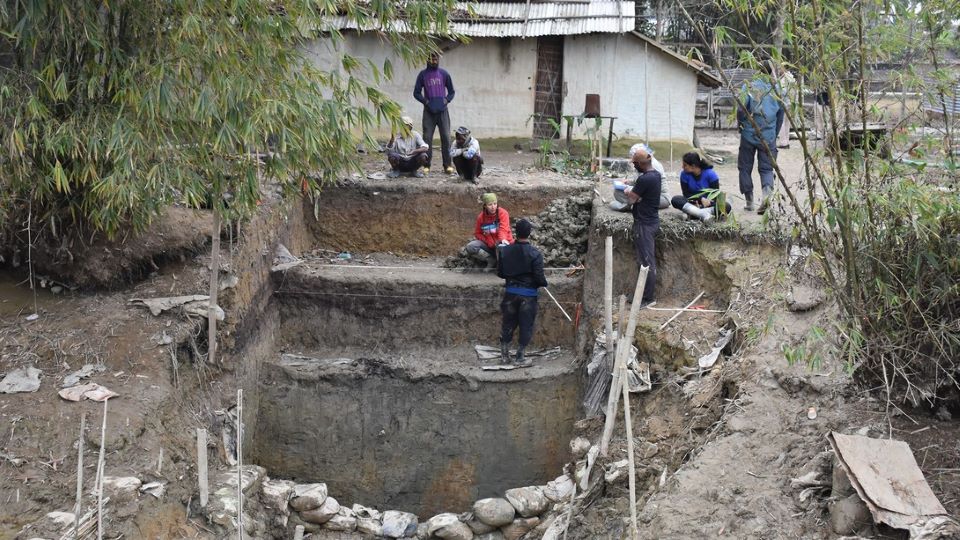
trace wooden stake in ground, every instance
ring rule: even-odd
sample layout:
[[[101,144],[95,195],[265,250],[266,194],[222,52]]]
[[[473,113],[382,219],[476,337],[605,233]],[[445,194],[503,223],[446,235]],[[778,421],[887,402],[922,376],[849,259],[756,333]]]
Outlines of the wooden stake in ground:
[[[205,508],[208,502],[208,475],[207,452],[207,434],[206,430],[202,428],[197,428],[197,466],[200,504],[201,508]]]
[[[209,288],[208,311],[208,356],[207,361],[212,364],[216,362],[217,342],[217,310],[219,286],[220,241],[221,215],[217,207],[222,200],[219,193],[215,193],[212,206],[213,210],[213,222],[211,256],[211,268]]]
[[[629,485],[631,520],[631,540],[636,539],[638,534],[636,500],[636,476],[635,467],[634,446],[632,430],[632,418],[629,397],[629,387],[625,364],[621,364],[622,375],[621,375],[626,435],[627,439],[627,446],[629,470]]]
[[[607,362],[610,363],[614,357],[614,351],[613,346],[614,342],[613,333],[612,308],[613,284],[613,239],[610,235],[605,238],[605,257],[604,280],[604,306]]]
[[[640,305],[642,301],[642,295],[649,269],[647,266],[642,266],[639,272],[627,326],[617,351],[614,373],[616,374],[618,369],[626,363],[633,342]],[[615,422],[615,417],[619,402],[618,386],[614,384],[611,388],[610,394],[614,396],[608,406],[604,429],[600,444],[600,455],[608,456],[609,442],[612,435]]]
[[[103,526],[102,519],[103,513],[102,509],[103,505],[103,481],[105,465],[105,441],[109,398],[105,398],[102,425],[96,484],[97,498],[97,539],[102,540],[103,536]]]
[[[237,507],[238,515],[238,536],[239,540],[243,540],[243,524],[242,520],[243,512],[243,501],[242,482],[243,478],[242,465],[242,442],[243,438],[242,427],[242,389],[238,389],[237,394],[237,423],[236,427],[237,437],[237,457],[238,479],[238,487],[237,491],[238,501]]]
[[[78,441],[78,454],[77,477],[76,502],[75,507],[74,534],[74,539],[78,538],[80,522],[80,518],[82,510],[82,496],[83,474],[84,441],[85,429],[86,413],[84,412],[81,417],[80,435]]]

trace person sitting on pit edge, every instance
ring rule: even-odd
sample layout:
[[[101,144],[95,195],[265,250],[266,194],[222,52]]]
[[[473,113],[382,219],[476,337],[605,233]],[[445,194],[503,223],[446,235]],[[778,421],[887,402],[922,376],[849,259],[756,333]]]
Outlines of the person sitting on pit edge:
[[[680,175],[680,183],[682,194],[674,197],[671,202],[672,206],[688,215],[706,222],[716,217],[723,218],[732,211],[731,205],[722,197],[725,207],[721,210],[716,203],[718,198],[712,199],[706,196],[705,190],[720,190],[719,178],[713,167],[696,152],[688,152],[682,158],[682,171]]]
[[[450,151],[450,155],[459,177],[464,180],[474,183],[476,183],[482,172],[483,159],[480,153],[479,141],[471,136],[471,131],[467,128],[462,126],[457,129],[455,136],[455,141]]]
[[[615,182],[614,201],[610,202],[610,207],[614,210],[624,212],[628,212],[632,209],[628,199],[623,190],[624,187],[633,185],[633,181],[625,180],[621,182]],[[646,144],[642,143],[637,143],[632,146],[629,151],[629,159],[632,161],[638,150],[644,150],[650,157],[653,169],[660,173],[661,177],[665,178],[664,166],[655,158],[653,149]],[[666,182],[661,182],[661,186],[660,197],[658,203],[658,208],[662,210],[668,208],[671,202],[668,187]]]
[[[505,280],[505,290],[501,305],[502,321],[500,343],[502,364],[509,364],[509,347],[513,338],[514,331],[519,325],[519,342],[514,362],[519,367],[528,367],[533,363],[524,357],[524,351],[531,340],[538,308],[538,288],[548,286],[544,273],[544,264],[543,257],[539,250],[530,244],[528,240],[532,229],[531,223],[524,218],[516,223],[516,243],[502,248],[497,266],[497,276]]]
[[[514,241],[510,225],[510,217],[506,209],[498,206],[497,196],[493,193],[484,193],[481,197],[480,201],[483,207],[476,220],[474,235],[475,239],[469,242],[465,247],[467,254],[479,261],[487,264],[488,268],[493,268],[496,264],[496,251],[498,247],[509,245]]]
[[[428,163],[428,153],[429,147],[420,134],[413,130],[413,119],[408,116],[403,116],[401,120],[402,126],[399,136],[392,134],[386,148],[387,157],[392,170],[386,175],[390,178],[397,178],[402,173],[408,173],[412,176],[419,178],[425,177],[420,169]]]

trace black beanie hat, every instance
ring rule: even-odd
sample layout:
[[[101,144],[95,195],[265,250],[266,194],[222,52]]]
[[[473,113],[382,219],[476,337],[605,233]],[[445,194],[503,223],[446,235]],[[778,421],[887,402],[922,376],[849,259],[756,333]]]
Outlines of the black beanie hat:
[[[525,219],[520,219],[516,224],[516,233],[518,238],[522,239],[526,239],[530,236],[533,226],[529,221]]]

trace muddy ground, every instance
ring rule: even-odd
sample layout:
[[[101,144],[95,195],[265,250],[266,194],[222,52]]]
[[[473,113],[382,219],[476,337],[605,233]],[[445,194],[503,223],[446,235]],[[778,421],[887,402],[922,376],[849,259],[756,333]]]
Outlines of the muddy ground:
[[[785,305],[792,287],[819,287],[812,261],[791,261],[786,245],[757,245],[762,217],[742,212],[742,204],[734,197],[734,210],[745,231],[726,240],[695,231],[672,209],[663,212],[664,230],[679,232],[661,265],[663,292],[656,307],[683,307],[701,290],[709,292],[699,304],[726,312],[682,314],[661,333],[657,329],[671,314],[645,309],[637,339],[653,361],[654,389],[633,401],[634,436],[649,444],[641,462],[638,489],[642,536],[646,538],[831,538],[824,497],[801,503],[792,483],[828,446],[824,437],[830,430],[901,439],[909,442],[933,490],[952,516],[960,515],[960,428],[955,420],[936,418],[925,411],[890,409],[875,394],[854,384],[843,361],[824,355],[816,365],[788,365],[782,347],[811,342],[812,328],[830,329],[836,315],[828,299],[809,312],[792,312]],[[269,280],[270,246],[281,240],[296,254],[312,254],[343,264],[338,253],[350,251],[354,263],[437,268],[446,254],[437,249],[392,250],[388,243],[357,251],[347,236],[320,238],[290,209],[269,205],[257,222],[244,227],[222,268],[224,276],[237,275],[239,285],[223,292],[228,318],[223,330],[224,362],[208,366],[199,357],[206,348],[202,322],[179,314],[152,315],[127,303],[130,298],[205,293],[209,255],[197,246],[197,234],[207,226],[203,212],[185,217],[175,231],[149,239],[126,239],[141,248],[125,263],[85,267],[93,293],[87,289],[32,292],[24,288],[22,266],[0,280],[0,374],[28,364],[43,370],[42,385],[36,393],[0,395],[0,538],[33,537],[37,530],[20,531],[53,510],[69,511],[74,497],[80,415],[87,414],[85,477],[92,484],[102,407],[98,404],[64,402],[56,394],[63,376],[90,362],[106,369],[90,379],[121,394],[109,404],[106,445],[107,474],[167,483],[162,499],[146,495],[113,505],[107,521],[111,538],[214,538],[213,527],[188,508],[195,508],[194,429],[205,426],[218,441],[224,412],[234,401],[236,387],[254,383],[257,373],[244,373],[233,355],[254,335],[267,300],[259,285]],[[401,194],[429,185],[443,205],[445,189],[466,200],[487,189],[530,194],[531,205],[541,193],[544,205],[561,190],[592,190],[594,181],[535,169],[533,153],[489,153],[481,186],[466,186],[434,169],[426,180],[401,180]],[[611,486],[573,519],[570,538],[621,538],[629,515],[626,484]],[[710,373],[700,374],[683,369],[710,346],[720,326],[738,326],[734,347]],[[735,134],[701,133],[700,142],[713,154],[734,156],[717,166],[725,190],[736,191]],[[348,181],[373,194],[382,181],[365,177],[379,169],[376,153],[364,157],[364,173]],[[800,172],[799,149],[781,151],[781,165],[797,180]],[[575,429],[596,441],[601,425],[596,420],[582,420]],[[620,417],[611,457],[619,460],[626,450]],[[670,276],[693,259],[707,260],[693,276]],[[212,466],[224,467],[223,447],[211,444]],[[597,310],[584,298],[584,316],[598,328]],[[613,231],[629,219],[599,212]],[[627,269],[617,287],[633,290]],[[445,236],[437,222],[429,234],[435,241]],[[134,248],[129,244],[107,248],[118,255]],[[699,244],[686,250],[682,234]],[[676,165],[663,161],[675,179]],[[818,412],[815,420],[807,419],[811,406]],[[403,197],[398,194],[397,211],[403,211]],[[473,216],[480,205],[461,212]]]

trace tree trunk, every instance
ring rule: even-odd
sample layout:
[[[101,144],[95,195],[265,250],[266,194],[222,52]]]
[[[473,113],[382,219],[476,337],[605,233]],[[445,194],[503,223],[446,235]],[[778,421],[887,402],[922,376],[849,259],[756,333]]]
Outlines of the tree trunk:
[[[217,322],[216,309],[218,301],[219,281],[221,215],[216,203],[221,199],[218,192],[214,197],[213,212],[213,218],[209,298],[208,319],[208,362],[212,364],[216,362],[217,342]]]

